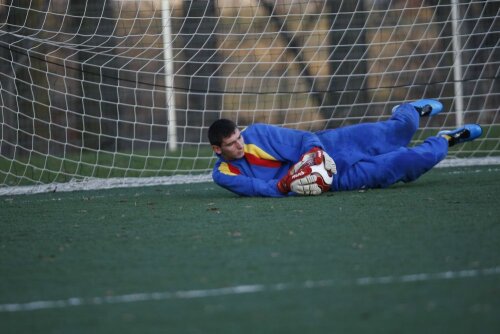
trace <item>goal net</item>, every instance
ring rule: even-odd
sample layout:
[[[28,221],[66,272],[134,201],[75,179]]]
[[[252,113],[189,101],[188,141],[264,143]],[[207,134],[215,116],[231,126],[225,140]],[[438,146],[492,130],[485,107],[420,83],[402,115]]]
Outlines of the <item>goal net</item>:
[[[0,190],[3,194],[94,187],[208,181],[214,158],[206,137],[207,127],[219,117],[234,119],[240,126],[261,122],[313,131],[387,119],[396,104],[422,98],[437,98],[445,105],[445,112],[422,121],[413,145],[442,129],[468,123],[480,123],[485,132],[480,139],[453,149],[446,161],[499,162],[500,140],[500,45],[500,1],[433,0],[425,1],[403,0],[220,0],[216,1],[148,0],[0,0]]]

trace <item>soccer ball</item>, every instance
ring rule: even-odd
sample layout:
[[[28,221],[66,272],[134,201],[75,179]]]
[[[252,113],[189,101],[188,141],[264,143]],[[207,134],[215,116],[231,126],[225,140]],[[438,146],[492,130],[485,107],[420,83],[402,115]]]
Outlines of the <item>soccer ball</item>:
[[[323,163],[318,164],[310,166],[308,167],[311,168],[311,175],[315,175],[318,177],[317,178],[316,182],[322,191],[323,192],[328,191],[330,188],[333,181],[333,175],[326,170]]]

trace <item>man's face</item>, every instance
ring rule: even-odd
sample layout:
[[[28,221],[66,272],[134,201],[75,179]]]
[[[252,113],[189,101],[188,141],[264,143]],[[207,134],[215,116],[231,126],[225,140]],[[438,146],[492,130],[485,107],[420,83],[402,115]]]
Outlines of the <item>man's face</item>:
[[[231,135],[227,137],[222,140],[221,146],[212,145],[214,152],[221,155],[225,160],[233,160],[242,158],[244,155],[244,141],[239,129],[236,129]]]

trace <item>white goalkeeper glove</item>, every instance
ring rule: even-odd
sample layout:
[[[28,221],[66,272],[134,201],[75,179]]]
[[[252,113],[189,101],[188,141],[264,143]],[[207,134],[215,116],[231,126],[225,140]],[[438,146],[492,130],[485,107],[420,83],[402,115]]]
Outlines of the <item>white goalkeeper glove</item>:
[[[323,192],[322,191],[318,184],[316,183],[317,177],[316,175],[309,175],[302,178],[298,179],[294,181],[290,184],[291,191],[301,195],[319,195]]]
[[[338,174],[337,173],[336,165],[334,161],[327,152],[318,147],[314,147],[303,155],[300,160],[292,167],[291,171],[292,175],[306,166],[317,165],[323,163],[326,170],[332,175]]]
[[[291,191],[301,195],[319,195],[323,192],[317,183],[317,175],[311,174],[312,170],[309,166],[306,166],[293,174],[291,169],[283,178],[279,180],[277,186],[279,191],[284,194],[287,194]]]

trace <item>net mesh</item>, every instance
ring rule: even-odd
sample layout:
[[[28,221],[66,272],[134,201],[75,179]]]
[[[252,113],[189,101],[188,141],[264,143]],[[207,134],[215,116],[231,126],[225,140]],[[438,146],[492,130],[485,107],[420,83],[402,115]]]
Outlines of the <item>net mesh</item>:
[[[0,7],[0,187],[6,189],[18,186],[36,186],[97,178],[140,179],[171,177],[182,175],[207,175],[215,159],[206,139],[207,128],[216,119],[222,117],[233,119],[241,126],[261,122],[313,131],[387,119],[394,104],[422,98],[437,98],[445,105],[445,112],[422,121],[420,130],[414,138],[414,144],[442,129],[468,123],[480,123],[486,131],[478,141],[452,149],[448,159],[465,158],[474,161],[479,157],[491,160],[499,156],[500,54],[500,1],[326,0],[235,1],[231,0],[208,1],[32,0],[2,0]]]

